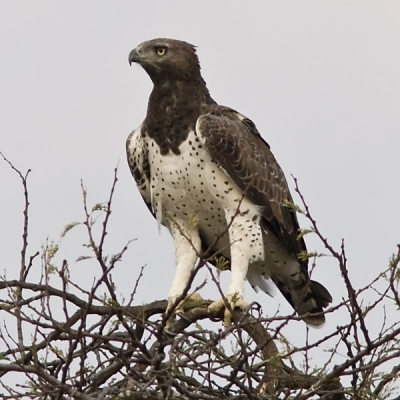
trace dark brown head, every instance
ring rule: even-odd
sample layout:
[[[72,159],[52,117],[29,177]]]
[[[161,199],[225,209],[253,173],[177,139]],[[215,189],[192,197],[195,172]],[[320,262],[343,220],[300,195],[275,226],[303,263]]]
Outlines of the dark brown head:
[[[160,38],[144,42],[139,45],[129,53],[129,63],[132,64],[132,62],[139,63],[146,71],[154,83],[161,82],[166,79],[181,80],[194,80],[201,79],[199,62],[194,46],[186,42],[170,39]]]

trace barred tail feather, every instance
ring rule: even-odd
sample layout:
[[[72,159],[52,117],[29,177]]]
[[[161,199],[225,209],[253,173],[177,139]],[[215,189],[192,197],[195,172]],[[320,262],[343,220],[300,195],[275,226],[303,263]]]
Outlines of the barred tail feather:
[[[325,322],[325,317],[322,310],[327,307],[332,301],[332,297],[326,288],[318,282],[311,280],[305,280],[302,282],[296,282],[296,284],[291,287],[280,281],[274,280],[277,286],[287,300],[307,325],[318,328],[323,326]]]
[[[302,292],[292,293],[293,304],[296,311],[299,316],[305,316],[301,318],[305,321],[307,325],[314,327],[322,327],[325,322],[325,317],[323,313],[323,308],[326,308],[332,301],[332,297],[326,288],[318,282],[310,280],[302,296],[297,296]],[[307,314],[315,314],[313,315],[306,315]]]

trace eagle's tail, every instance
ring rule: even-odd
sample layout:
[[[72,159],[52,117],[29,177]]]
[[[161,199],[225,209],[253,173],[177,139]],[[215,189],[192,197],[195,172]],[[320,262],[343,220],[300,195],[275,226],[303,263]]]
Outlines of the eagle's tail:
[[[304,291],[292,291],[291,295],[294,308],[299,316],[305,316],[301,319],[309,325],[315,327],[321,327],[325,322],[325,317],[323,313],[323,308],[326,308],[332,302],[332,298],[329,292],[323,285],[316,281],[310,280],[307,285]],[[307,314],[314,314],[312,315],[306,315]]]
[[[281,282],[274,281],[284,296],[293,307],[306,324],[313,327],[321,327],[325,322],[325,317],[322,310],[327,307],[332,301],[332,297],[326,288],[318,282],[307,279],[299,285],[299,281],[294,287],[289,287]]]

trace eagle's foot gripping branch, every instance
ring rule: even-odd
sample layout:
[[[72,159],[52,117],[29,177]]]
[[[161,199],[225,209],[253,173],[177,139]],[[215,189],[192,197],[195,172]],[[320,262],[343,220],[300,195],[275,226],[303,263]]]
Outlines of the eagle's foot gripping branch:
[[[171,326],[175,321],[176,315],[184,313],[186,308],[190,307],[190,303],[197,303],[203,300],[199,293],[193,293],[187,296],[176,305],[175,304],[178,297],[169,297],[166,312],[167,315],[173,308],[173,310],[169,319],[166,326],[167,328]]]
[[[233,295],[228,295],[224,298],[222,298],[214,302],[208,307],[208,311],[213,314],[219,313],[224,308],[224,326],[228,328],[231,324],[232,318],[232,313],[235,308],[238,308],[243,311],[248,311],[250,305],[244,301],[241,295],[237,294],[231,294]]]

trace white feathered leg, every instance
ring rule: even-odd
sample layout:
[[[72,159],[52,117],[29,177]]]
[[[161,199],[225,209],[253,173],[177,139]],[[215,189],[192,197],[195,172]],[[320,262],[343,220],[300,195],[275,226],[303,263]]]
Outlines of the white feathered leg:
[[[216,301],[209,306],[209,311],[215,313],[219,312],[224,307],[224,325],[228,327],[231,323],[231,312],[234,308],[247,309],[248,305],[243,299],[244,283],[246,279],[249,263],[263,260],[264,254],[261,228],[259,222],[259,211],[254,205],[250,205],[244,198],[240,206],[240,211],[229,209],[224,210],[226,219],[229,226],[228,231],[230,243],[231,263],[231,280],[227,292],[226,300],[222,299]],[[225,301],[229,303],[231,310],[227,307]]]
[[[178,297],[180,297],[186,288],[198,257],[201,247],[200,237],[196,228],[187,226],[188,224],[181,223],[175,222],[170,222],[170,226],[169,228],[173,238],[175,246],[175,255],[176,269],[172,285],[169,294],[167,311],[169,311],[174,305]]]

